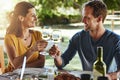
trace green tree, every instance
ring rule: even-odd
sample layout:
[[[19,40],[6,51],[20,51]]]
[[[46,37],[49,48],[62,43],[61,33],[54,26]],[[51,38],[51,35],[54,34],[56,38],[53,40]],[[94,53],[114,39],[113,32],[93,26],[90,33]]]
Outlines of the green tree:
[[[65,17],[67,16],[60,13],[57,11],[57,7],[61,7],[64,6],[65,8],[70,7],[79,8],[82,3],[88,0],[28,0],[33,3],[36,7],[38,18],[38,22],[39,24],[38,25],[42,24],[39,22],[43,22],[43,24],[49,19],[54,19],[62,17]],[[68,16],[66,17],[68,18],[70,17]]]
[[[33,3],[36,7],[38,18],[38,25],[41,25],[41,23],[44,24],[47,22],[52,23],[52,21],[56,21],[57,24],[58,22],[57,23],[58,19],[57,21],[58,18],[67,17],[69,19],[74,17],[73,15],[71,18],[71,15],[67,16],[62,14],[57,11],[57,7],[63,7],[64,5],[65,8],[70,7],[72,7],[76,9],[78,8],[81,9],[82,4],[87,1],[90,1],[88,0],[27,0]],[[120,1],[118,0],[103,0],[106,4],[108,7],[108,9],[113,11],[116,10],[120,10],[119,4],[120,6]],[[48,20],[50,21],[47,21]]]
[[[103,0],[106,4],[109,10],[120,10],[120,0]]]
[[[55,15],[57,14],[55,13],[56,11],[56,7],[61,5],[62,1],[62,0],[57,1],[59,0],[36,0],[38,1],[34,0],[28,0],[33,3],[36,7],[38,18],[38,22],[42,22],[43,20],[43,22],[47,19],[51,18]],[[38,25],[39,25],[39,24],[38,23]]]

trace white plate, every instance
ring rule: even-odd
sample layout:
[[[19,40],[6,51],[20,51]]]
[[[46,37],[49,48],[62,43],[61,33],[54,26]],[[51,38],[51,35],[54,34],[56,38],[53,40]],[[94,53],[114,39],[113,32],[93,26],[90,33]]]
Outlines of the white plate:
[[[43,68],[25,68],[24,74],[37,74],[35,75],[45,72],[45,69]],[[22,69],[17,69],[12,72],[15,73],[20,74]]]
[[[92,78],[92,72],[90,71],[70,71],[69,73],[77,77],[80,77],[82,73],[83,74],[90,74]]]

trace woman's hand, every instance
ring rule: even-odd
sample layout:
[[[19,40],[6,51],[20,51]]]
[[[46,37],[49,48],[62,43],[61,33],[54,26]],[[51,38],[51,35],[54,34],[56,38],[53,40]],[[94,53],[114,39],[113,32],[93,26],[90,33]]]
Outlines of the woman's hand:
[[[31,49],[34,51],[39,51],[39,52],[43,51],[46,47],[48,43],[46,40],[40,40],[38,41],[37,41],[33,47]]]

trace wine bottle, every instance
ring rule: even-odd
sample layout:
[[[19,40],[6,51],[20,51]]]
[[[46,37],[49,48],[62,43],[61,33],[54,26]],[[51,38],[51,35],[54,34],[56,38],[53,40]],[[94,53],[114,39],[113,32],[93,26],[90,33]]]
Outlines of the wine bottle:
[[[93,80],[98,80],[96,79],[100,76],[105,76],[106,74],[106,65],[103,60],[103,47],[102,46],[98,46],[97,49],[97,59],[94,63],[93,66]]]

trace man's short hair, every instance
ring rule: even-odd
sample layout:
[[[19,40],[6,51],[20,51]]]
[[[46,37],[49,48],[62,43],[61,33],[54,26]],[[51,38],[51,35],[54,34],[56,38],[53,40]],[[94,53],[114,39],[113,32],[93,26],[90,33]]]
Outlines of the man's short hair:
[[[107,8],[106,4],[102,1],[98,0],[93,0],[91,1],[90,1],[84,4],[84,7],[88,7],[88,6],[92,8],[93,8],[93,13],[92,13],[95,18],[99,16],[102,16],[103,18],[103,23],[105,19],[107,14]]]

